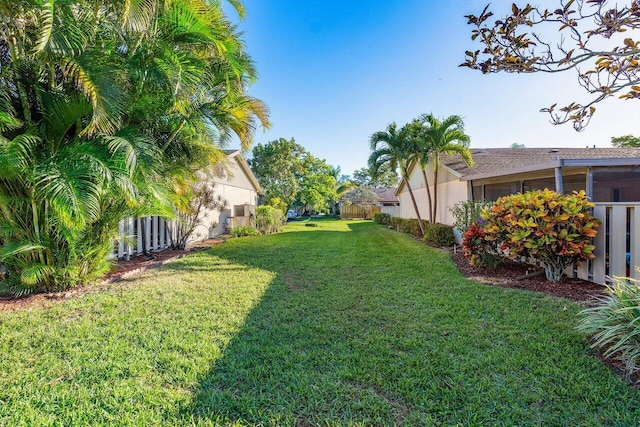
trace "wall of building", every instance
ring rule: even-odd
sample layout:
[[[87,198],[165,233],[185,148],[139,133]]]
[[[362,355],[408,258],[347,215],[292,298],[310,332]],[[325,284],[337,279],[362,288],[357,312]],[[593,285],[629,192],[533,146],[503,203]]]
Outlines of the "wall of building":
[[[242,205],[251,205],[255,211],[258,201],[258,195],[253,185],[235,158],[229,158],[224,168],[219,168],[215,171],[218,176],[209,177],[208,180],[217,198],[219,196],[225,205],[223,210],[207,210],[201,216],[200,221],[189,241],[202,240],[225,233],[225,227],[228,218],[233,218],[237,217],[234,207]],[[243,224],[249,220],[239,220]]]
[[[460,181],[458,177],[453,174],[445,167],[440,167],[438,174],[438,199],[437,203],[438,211],[435,221],[452,225],[454,220],[449,210],[455,203],[467,200],[468,196],[467,182]],[[411,172],[409,181],[414,194],[419,211],[422,219],[428,220],[430,206],[428,201],[427,192],[422,171],[416,166]],[[400,201],[400,216],[404,218],[416,218],[417,216],[406,184],[399,195]],[[434,177],[432,167],[429,166],[426,171],[432,197],[434,193]]]

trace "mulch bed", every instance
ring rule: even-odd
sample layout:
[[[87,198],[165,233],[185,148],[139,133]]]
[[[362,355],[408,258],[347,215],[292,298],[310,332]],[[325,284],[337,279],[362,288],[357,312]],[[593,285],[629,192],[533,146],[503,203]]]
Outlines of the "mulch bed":
[[[453,261],[461,273],[468,278],[483,283],[496,286],[523,289],[545,293],[579,302],[589,301],[603,294],[603,286],[577,278],[567,278],[561,283],[549,282],[543,274],[536,276],[522,277],[542,271],[530,266],[509,262],[494,268],[479,268],[469,264],[468,259],[464,257],[462,251],[456,251],[452,256]]]
[[[0,311],[17,310],[15,309],[26,308],[40,304],[46,301],[57,300],[61,300],[97,292],[104,288],[111,283],[126,279],[130,277],[150,269],[156,268],[172,260],[180,258],[194,251],[203,250],[212,246],[223,242],[225,240],[214,239],[201,242],[199,242],[186,250],[173,250],[167,249],[162,251],[154,252],[148,257],[141,255],[131,257],[129,260],[119,260],[115,262],[111,271],[105,275],[104,279],[98,283],[62,292],[32,294],[22,297],[18,297],[7,295],[0,296]]]

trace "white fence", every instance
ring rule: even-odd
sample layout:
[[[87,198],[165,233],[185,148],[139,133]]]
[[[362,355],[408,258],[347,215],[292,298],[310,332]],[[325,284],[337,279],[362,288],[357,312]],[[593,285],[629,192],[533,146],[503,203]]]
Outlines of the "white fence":
[[[165,249],[170,246],[172,242],[172,238],[170,226],[171,221],[161,217],[155,216],[150,217],[139,218],[130,218],[126,220],[121,220],[119,224],[119,238],[116,244],[113,255],[118,258],[128,258],[135,255],[142,254],[145,247],[149,251],[157,251]]]
[[[640,231],[640,203],[596,203],[594,214],[602,223],[594,241],[596,258],[583,263],[575,271],[577,277],[600,284],[609,283],[611,277],[617,276],[622,277],[631,277],[635,279],[640,279]]]
[[[380,211],[383,213],[387,213],[388,214],[392,217],[400,217],[401,215],[401,210],[400,206],[382,206]]]

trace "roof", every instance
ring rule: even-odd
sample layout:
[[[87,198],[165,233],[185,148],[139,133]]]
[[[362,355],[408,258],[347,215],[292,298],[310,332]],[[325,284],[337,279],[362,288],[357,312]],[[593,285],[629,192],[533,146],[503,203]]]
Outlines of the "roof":
[[[584,167],[593,166],[640,165],[640,148],[488,148],[486,149],[471,149],[474,165],[470,167],[466,166],[459,155],[441,157],[441,163],[464,180],[478,179],[540,170],[566,166],[580,166]]]
[[[254,187],[259,196],[264,194],[264,193],[257,179],[250,168],[248,164],[242,155],[240,150],[221,150],[231,159],[235,159],[238,164],[249,180]]]
[[[380,203],[395,203],[399,202],[399,198],[395,194],[395,188],[376,188],[372,190],[378,195]]]

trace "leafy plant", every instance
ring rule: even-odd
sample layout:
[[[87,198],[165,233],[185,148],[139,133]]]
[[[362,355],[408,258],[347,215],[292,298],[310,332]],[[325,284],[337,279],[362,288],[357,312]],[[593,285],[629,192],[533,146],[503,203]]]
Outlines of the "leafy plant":
[[[455,243],[455,236],[452,227],[448,225],[439,223],[425,223],[425,230],[424,241],[432,243],[441,246],[453,246]]]
[[[374,221],[379,224],[384,225],[390,225],[391,223],[391,217],[389,214],[385,213],[378,212],[374,214]]]
[[[284,225],[285,221],[285,216],[281,210],[268,205],[257,207],[256,212],[255,222],[257,230],[262,234],[267,234],[278,233],[280,226]]]
[[[599,297],[595,306],[587,308],[580,313],[581,321],[577,329],[593,336],[592,347],[603,348],[605,357],[610,357],[625,364],[625,375],[628,377],[640,370],[640,282],[626,278],[616,278],[612,285],[606,287],[604,296]]]
[[[187,204],[176,209],[177,210],[173,226],[173,230],[174,240],[172,246],[175,249],[185,249],[187,242],[192,234],[196,227],[202,223],[202,217],[209,211],[217,210],[222,211],[227,204],[227,201],[223,199],[221,195],[216,195],[214,189],[215,183],[204,181],[194,186],[188,197],[191,200]]]
[[[237,226],[232,229],[231,233],[231,237],[235,238],[239,237],[252,236],[258,235],[260,234],[254,227],[248,226]]]
[[[462,233],[464,233],[470,228],[473,223],[477,223],[482,217],[482,210],[489,208],[494,203],[492,202],[473,200],[466,200],[468,201],[459,202],[453,205],[453,207],[449,209],[455,220],[453,226]]]
[[[570,265],[593,257],[594,245],[590,242],[596,235],[600,221],[592,216],[590,211],[594,204],[589,201],[584,191],[574,192],[569,196],[546,189],[502,197],[488,210],[483,211],[483,216],[487,221],[484,231],[486,233],[485,240],[495,243],[497,249],[508,258],[543,267],[548,280],[558,282],[562,280],[566,268]]]
[[[465,257],[469,258],[469,262],[473,265],[480,267],[494,267],[501,261],[495,249],[495,242],[492,242],[485,240],[486,235],[483,226],[478,223],[473,222],[463,235],[463,252]],[[486,221],[482,219],[478,221],[482,224]]]

